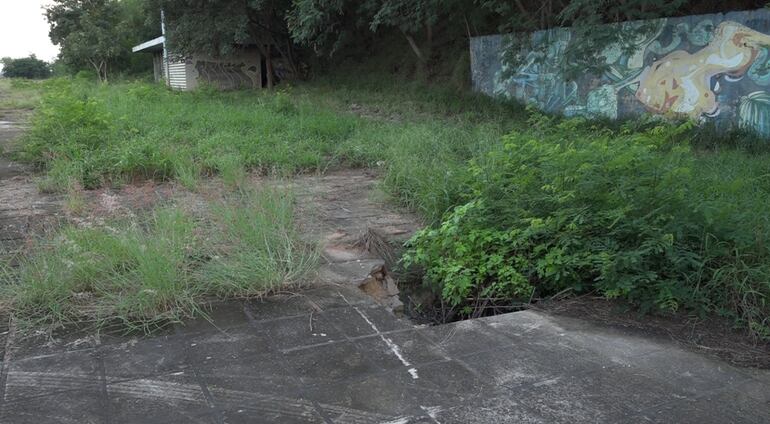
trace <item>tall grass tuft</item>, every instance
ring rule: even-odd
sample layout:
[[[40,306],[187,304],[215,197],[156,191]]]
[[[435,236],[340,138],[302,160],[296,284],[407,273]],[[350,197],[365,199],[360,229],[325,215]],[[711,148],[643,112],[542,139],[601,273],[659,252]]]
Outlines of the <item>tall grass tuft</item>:
[[[230,199],[214,207],[214,235],[211,241],[213,257],[199,269],[199,279],[206,282],[219,296],[227,297],[238,296],[258,296],[278,290],[289,285],[297,285],[314,267],[318,258],[316,249],[300,241],[292,220],[293,212],[292,198],[286,193],[268,189],[256,190],[242,190],[230,195]]]
[[[86,320],[102,326],[116,322],[127,328],[146,331],[204,313],[200,305],[210,299],[260,296],[301,282],[313,269],[317,256],[313,248],[300,242],[293,228],[291,199],[284,193],[272,189],[256,192],[242,192],[216,206],[216,225],[207,226],[176,208],[161,208],[142,218],[89,228],[67,227],[50,239],[42,240],[30,254],[21,258],[18,267],[5,269],[0,274],[1,298],[22,321],[34,325],[46,324],[53,325]]]

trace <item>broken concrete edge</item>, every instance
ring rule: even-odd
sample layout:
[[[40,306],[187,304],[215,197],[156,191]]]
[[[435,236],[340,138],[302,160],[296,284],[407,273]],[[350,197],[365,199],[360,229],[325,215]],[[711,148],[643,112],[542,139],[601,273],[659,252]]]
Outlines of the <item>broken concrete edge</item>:
[[[368,248],[368,244],[356,243],[349,244],[329,244],[323,247],[322,257],[328,262],[318,271],[322,281],[330,283],[343,284],[349,284],[364,292],[376,302],[398,316],[403,316],[404,305],[399,296],[400,292],[396,281],[388,270],[388,263],[393,258],[382,258],[380,254]],[[370,233],[374,230],[369,228],[366,233]]]

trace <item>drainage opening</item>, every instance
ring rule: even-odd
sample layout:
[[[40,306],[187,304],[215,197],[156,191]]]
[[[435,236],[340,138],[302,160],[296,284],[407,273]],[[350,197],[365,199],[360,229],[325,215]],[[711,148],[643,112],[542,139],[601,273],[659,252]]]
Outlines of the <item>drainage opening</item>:
[[[358,242],[358,246],[383,259],[384,265],[372,270],[369,277],[359,287],[379,303],[417,324],[426,325],[435,325],[519,311],[527,309],[532,302],[519,302],[508,299],[497,299],[483,298],[469,299],[468,305],[453,307],[443,300],[440,290],[424,283],[424,270],[415,268],[405,269],[399,262],[403,249],[400,243],[392,242],[373,229],[368,229]]]

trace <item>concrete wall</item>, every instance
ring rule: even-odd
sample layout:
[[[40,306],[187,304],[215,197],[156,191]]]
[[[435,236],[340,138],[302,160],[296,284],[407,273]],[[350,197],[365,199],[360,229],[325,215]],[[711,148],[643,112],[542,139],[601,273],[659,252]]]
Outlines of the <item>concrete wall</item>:
[[[617,46],[605,47],[602,58],[610,69],[602,75],[585,74],[574,80],[567,79],[562,70],[560,59],[571,46],[572,34],[568,28],[560,28],[532,33],[526,51],[520,51],[514,65],[504,59],[503,52],[515,43],[512,35],[499,35],[476,37],[471,40],[472,74],[474,89],[492,96],[516,98],[549,112],[575,116],[626,118],[647,112],[667,116],[686,116],[703,122],[712,120],[722,127],[739,126],[755,130],[770,137],[770,27],[770,10],[763,10],[672,18],[643,22],[626,22],[626,28],[642,28],[629,43],[634,47],[630,53]]]

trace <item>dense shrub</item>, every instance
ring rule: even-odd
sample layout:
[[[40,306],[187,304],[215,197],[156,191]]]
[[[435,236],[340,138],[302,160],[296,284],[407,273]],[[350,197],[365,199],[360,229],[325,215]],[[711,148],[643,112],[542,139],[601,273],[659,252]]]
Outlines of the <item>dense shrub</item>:
[[[579,292],[595,290],[608,297],[627,299],[646,311],[687,309],[701,313],[714,312],[730,316],[760,334],[769,336],[767,297],[770,293],[770,267],[768,263],[766,209],[770,202],[770,191],[751,186],[757,169],[736,173],[747,165],[743,154],[721,164],[721,171],[709,165],[711,158],[697,158],[682,135],[691,133],[689,125],[673,126],[660,125],[642,132],[593,128],[579,120],[558,121],[535,115],[530,131],[509,133],[501,147],[474,163],[469,202],[454,209],[439,227],[424,230],[415,236],[405,262],[420,264],[427,269],[426,282],[436,285],[450,304],[467,312],[480,298],[526,300],[534,293],[543,296],[569,289]]]
[[[51,73],[49,64],[35,57],[35,55],[28,56],[30,57],[13,59],[11,58],[3,58],[0,62],[3,66],[2,71],[2,76],[9,78],[41,79],[49,77]]]
[[[20,155],[22,159],[50,169],[63,180],[70,179],[80,180],[86,187],[98,186],[101,176],[102,147],[107,143],[113,129],[112,116],[105,111],[101,102],[86,93],[76,85],[63,80],[52,80],[47,83],[31,129],[27,135]],[[66,163],[75,166],[62,166]]]

